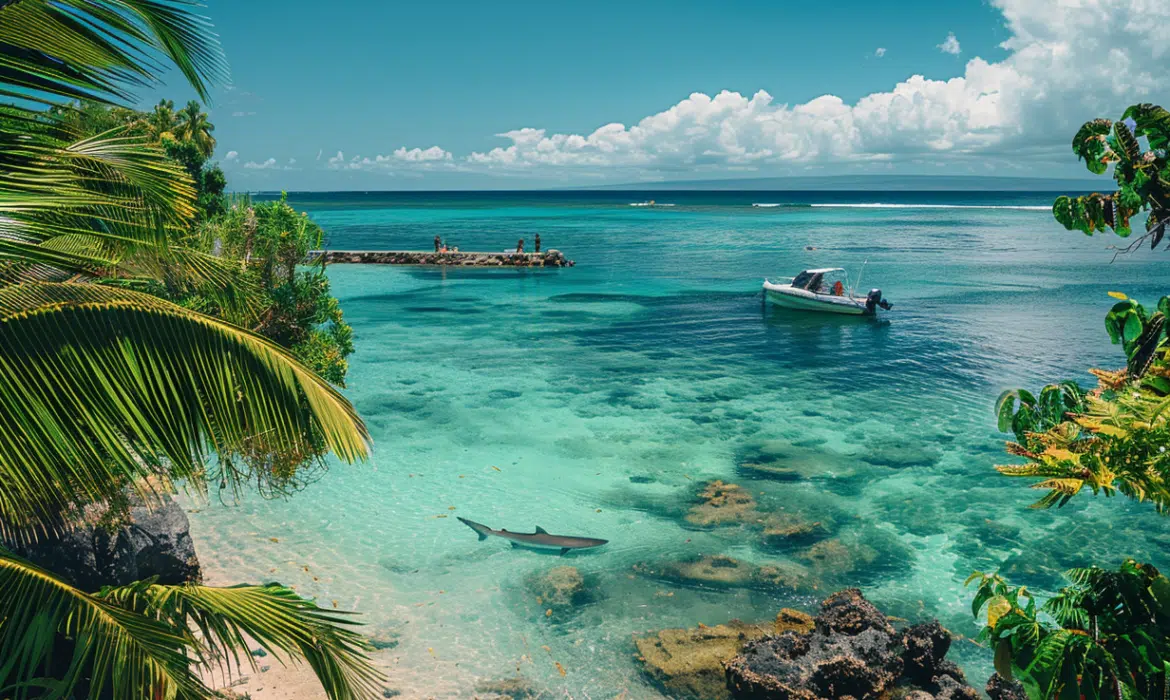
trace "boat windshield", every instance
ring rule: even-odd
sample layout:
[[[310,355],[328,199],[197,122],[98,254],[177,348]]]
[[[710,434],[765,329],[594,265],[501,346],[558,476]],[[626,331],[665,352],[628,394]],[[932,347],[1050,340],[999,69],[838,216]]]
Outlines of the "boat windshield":
[[[806,290],[815,293],[841,295],[845,294],[847,279],[845,271],[837,269],[829,270],[805,270],[795,277],[791,283],[792,287]]]

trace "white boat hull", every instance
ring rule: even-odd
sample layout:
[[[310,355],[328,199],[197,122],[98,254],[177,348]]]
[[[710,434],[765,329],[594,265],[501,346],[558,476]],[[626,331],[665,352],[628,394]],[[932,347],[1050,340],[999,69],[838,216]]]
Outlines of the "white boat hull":
[[[786,285],[765,281],[764,288],[766,299],[782,307],[793,309],[858,316],[873,313],[867,309],[865,300],[854,297],[818,294]]]

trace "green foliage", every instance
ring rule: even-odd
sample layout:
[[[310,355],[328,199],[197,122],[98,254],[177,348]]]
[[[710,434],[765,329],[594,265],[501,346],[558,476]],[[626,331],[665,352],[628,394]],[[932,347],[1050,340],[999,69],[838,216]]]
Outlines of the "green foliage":
[[[1161,698],[1167,689],[1166,662],[1170,660],[1170,582],[1153,567],[1127,559],[1116,572],[1093,567],[1066,572],[1071,583],[1038,607],[1035,597],[1023,587],[1012,587],[998,575],[975,572],[966,583],[979,582],[971,610],[977,619],[986,607],[986,623],[979,637],[993,646],[996,671],[1003,677],[1022,681],[1031,699]]]
[[[1107,495],[1120,493],[1141,501],[1151,501],[1160,512],[1170,512],[1170,427],[1170,339],[1164,313],[1170,306],[1170,296],[1158,301],[1158,310],[1151,314],[1141,304],[1118,293],[1112,295],[1122,298],[1106,315],[1105,326],[1113,342],[1124,348],[1128,365],[1124,371],[1092,370],[1100,382],[1095,390],[1084,394],[1071,382],[1045,387],[1038,399],[1025,390],[1005,391],[996,407],[1001,431],[1013,431],[1017,442],[1007,444],[1009,453],[1026,458],[1028,463],[996,467],[1004,475],[1042,479],[1032,487],[1048,491],[1034,506],[1043,508],[1063,505],[1084,489]]]
[[[222,213],[223,172],[204,166],[214,144],[205,114],[189,106],[181,123],[165,101],[150,114],[101,105],[128,97],[128,88],[157,82],[163,58],[175,64],[201,96],[226,70],[214,36],[190,0],[0,0],[0,95],[13,102],[0,107],[0,538],[25,539],[71,526],[78,509],[98,500],[118,501],[129,487],[144,493],[177,480],[204,494],[209,484],[279,487],[309,460],[331,449],[347,462],[367,456],[369,434],[351,406],[336,390],[280,347],[254,333],[155,296],[193,295],[224,317],[254,318],[242,270],[188,244],[196,217]],[[46,571],[0,550],[0,698],[205,698],[213,695],[193,670],[248,653],[244,633],[276,653],[309,662],[330,699],[374,697],[379,676],[364,656],[364,646],[343,619],[277,585],[228,589],[154,586],[150,581],[98,593],[78,590]],[[167,157],[164,141],[193,144]],[[83,101],[77,105],[50,105],[58,98]]]
[[[997,402],[996,409],[999,431],[1004,432],[1013,432],[1020,443],[1026,441],[1028,433],[1037,433],[1046,431],[1063,422],[1067,414],[1083,410],[1085,398],[1084,392],[1075,382],[1067,381],[1044,387],[1037,396],[1024,389],[1008,390],[1002,393]]]
[[[330,295],[330,285],[321,260],[305,264],[308,253],[321,247],[325,232],[304,213],[295,211],[283,195],[279,201],[255,203],[246,198],[238,199],[223,215],[205,223],[200,232],[203,249],[217,251],[221,257],[239,262],[259,290],[259,314],[253,330],[286,348],[317,373],[337,385],[344,386],[348,364],[346,358],[353,352],[352,329],[345,321],[338,301]]]
[[[1103,174],[1113,165],[1117,191],[1108,195],[1097,193],[1075,197],[1061,196],[1053,204],[1053,215],[1068,230],[1079,230],[1089,235],[1110,229],[1123,238],[1132,234],[1131,217],[1147,210],[1146,233],[1129,250],[1148,239],[1152,249],[1162,241],[1170,220],[1170,161],[1167,151],[1170,146],[1170,113],[1161,107],[1149,104],[1140,104],[1129,107],[1118,122],[1098,118],[1084,124],[1073,138],[1072,150],[1093,174]],[[1142,151],[1141,139],[1145,139],[1150,149]]]
[[[304,658],[322,680],[327,697],[338,699],[374,697],[380,677],[365,660],[366,644],[343,613],[326,611],[279,584],[222,588],[193,585],[165,586],[146,581],[91,593],[77,589],[47,571],[0,549],[0,619],[7,623],[0,626],[0,698],[86,697],[137,700],[154,697],[213,698],[214,694],[197,672],[226,674],[255,665],[246,635],[273,652],[278,660]]]

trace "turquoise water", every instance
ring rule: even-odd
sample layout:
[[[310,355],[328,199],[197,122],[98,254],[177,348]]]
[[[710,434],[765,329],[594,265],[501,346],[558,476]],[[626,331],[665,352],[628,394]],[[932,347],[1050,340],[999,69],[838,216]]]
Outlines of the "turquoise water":
[[[404,697],[469,697],[478,682],[522,674],[558,697],[662,697],[639,673],[631,637],[650,629],[771,618],[781,606],[809,609],[832,588],[856,583],[890,613],[911,620],[935,616],[959,635],[977,632],[962,583],[971,570],[1005,567],[1019,583],[1050,590],[1066,567],[1132,555],[1164,565],[1165,522],[1148,507],[1086,497],[1058,512],[1026,509],[1038,494],[992,470],[1006,460],[991,408],[1000,390],[1072,377],[1091,383],[1086,366],[1122,364],[1102,329],[1111,289],[1153,301],[1170,282],[1161,254],[1140,253],[1110,264],[1109,239],[1064,232],[1044,209],[1053,194],[841,193],[572,193],[568,194],[306,195],[292,198],[329,232],[333,249],[426,249],[436,233],[465,250],[503,250],[535,232],[578,264],[563,270],[482,270],[333,266],[329,274],[357,338],[347,394],[367,421],[376,445],[370,464],[338,467],[293,499],[210,506],[191,516],[200,556],[216,576],[243,581],[279,579],[331,606],[360,611],[374,633],[398,634],[399,646],[379,653]],[[851,565],[809,561],[806,545],[765,550],[753,525],[698,529],[683,519],[704,482],[717,479],[741,485],[757,500],[759,513],[792,513],[824,523],[854,553]],[[760,281],[817,266],[844,266],[856,275],[865,263],[861,288],[880,287],[896,308],[877,321],[786,312],[762,304]],[[746,562],[805,567],[798,589],[705,589],[638,575],[633,566],[721,553]],[[551,532],[609,538],[607,547],[562,558],[512,549],[496,538],[481,543],[455,516],[521,532],[539,525]],[[548,617],[525,580],[564,564],[578,567],[593,588],[592,602]],[[989,673],[990,655],[967,641],[953,651],[980,687]],[[930,204],[878,207],[751,207],[751,203]],[[749,465],[769,460],[786,472],[763,479]],[[651,197],[672,207],[630,207]]]

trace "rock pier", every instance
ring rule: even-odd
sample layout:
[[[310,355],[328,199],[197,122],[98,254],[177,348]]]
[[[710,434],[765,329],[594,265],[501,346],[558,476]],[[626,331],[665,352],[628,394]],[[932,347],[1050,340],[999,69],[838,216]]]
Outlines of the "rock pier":
[[[379,251],[336,250],[312,251],[308,257],[315,261],[323,256],[325,263],[409,265],[476,267],[571,267],[575,264],[556,249],[540,252],[542,253],[488,252]]]

